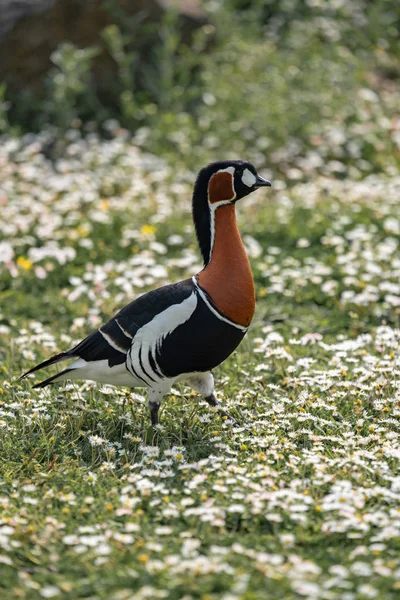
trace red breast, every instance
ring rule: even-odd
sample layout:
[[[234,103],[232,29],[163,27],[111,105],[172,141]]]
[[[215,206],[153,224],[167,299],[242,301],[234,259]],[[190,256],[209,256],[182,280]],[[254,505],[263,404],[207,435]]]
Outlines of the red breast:
[[[234,203],[218,207],[215,212],[214,231],[214,242],[212,250],[211,260],[207,265],[197,276],[198,283],[208,294],[218,309],[227,317],[236,323],[246,327],[250,324],[254,314],[255,306],[255,289],[250,264],[237,226]]]

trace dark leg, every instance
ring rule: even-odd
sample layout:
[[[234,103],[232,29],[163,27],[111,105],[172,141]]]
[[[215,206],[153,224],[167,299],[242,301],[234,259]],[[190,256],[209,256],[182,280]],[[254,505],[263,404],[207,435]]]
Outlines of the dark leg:
[[[158,415],[163,395],[162,392],[150,389],[148,394],[150,414],[151,416],[151,422],[153,427],[159,424],[159,420]]]
[[[151,422],[153,426],[157,426],[159,422],[158,415],[160,404],[151,402],[149,403],[151,418]]]
[[[238,426],[238,423],[225,411],[220,407],[214,393],[213,393],[209,396],[205,397],[205,399],[208,403],[208,404],[216,409],[218,413],[221,417],[224,417],[229,420],[230,423],[235,426]]]
[[[211,372],[206,372],[204,373],[199,373],[195,376],[191,377],[189,381],[189,385],[194,389],[200,393],[210,406],[216,409],[220,416],[228,420],[232,425],[237,426],[238,424],[227,412],[220,408],[214,392],[214,380],[213,376]]]

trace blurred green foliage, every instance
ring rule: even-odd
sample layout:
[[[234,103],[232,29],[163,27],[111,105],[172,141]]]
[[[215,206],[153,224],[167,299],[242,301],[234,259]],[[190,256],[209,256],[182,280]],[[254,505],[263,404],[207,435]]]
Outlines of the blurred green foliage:
[[[44,98],[8,98],[3,87],[0,98],[0,127],[4,130],[33,130],[55,125],[52,135],[58,136],[70,128],[96,128],[106,134],[108,129],[121,126],[135,135],[135,142],[146,150],[174,160],[179,157],[190,169],[207,160],[224,156],[243,156],[257,163],[265,163],[265,153],[274,167],[286,172],[289,166],[302,173],[317,170],[340,176],[362,176],[366,173],[398,168],[399,129],[392,120],[398,110],[400,62],[398,48],[398,29],[400,17],[397,0],[355,0],[350,3],[343,0],[210,0],[204,4],[215,32],[215,40],[210,45],[210,27],[197,32],[190,47],[182,43],[175,13],[170,12],[159,26],[145,25],[124,16],[115,1],[106,3],[115,22],[103,30],[102,39],[109,55],[117,66],[117,76],[110,81],[106,93],[97,88],[92,72],[100,48],[77,49],[70,43],[63,44],[52,55],[53,68],[47,73]]]

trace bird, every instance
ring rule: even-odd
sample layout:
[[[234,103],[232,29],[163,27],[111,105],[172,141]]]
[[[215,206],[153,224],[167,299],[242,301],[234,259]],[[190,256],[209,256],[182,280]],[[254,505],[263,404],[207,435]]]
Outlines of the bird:
[[[190,278],[152,290],[134,300],[103,325],[68,351],[58,353],[23,374],[21,380],[42,368],[70,359],[75,359],[64,370],[32,386],[37,389],[65,380],[89,380],[110,385],[148,388],[148,402],[152,427],[159,425],[159,410],[163,397],[169,393],[175,381],[184,381],[224,418],[235,422],[217,401],[212,371],[233,353],[247,333],[255,311],[255,286],[249,261],[237,226],[235,206],[237,202],[261,187],[272,186],[270,182],[259,175],[252,163],[241,160],[226,160],[212,163],[200,170],[194,185],[192,200],[192,214],[196,236],[203,261],[203,269]]]

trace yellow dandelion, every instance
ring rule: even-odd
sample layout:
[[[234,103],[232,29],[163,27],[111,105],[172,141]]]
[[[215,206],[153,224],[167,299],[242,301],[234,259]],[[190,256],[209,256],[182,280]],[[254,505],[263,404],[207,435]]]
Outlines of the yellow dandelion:
[[[86,237],[89,235],[90,231],[90,229],[88,225],[84,224],[79,226],[78,225],[77,230],[76,230],[80,237]]]
[[[33,264],[31,260],[21,256],[17,258],[17,265],[21,267],[21,268],[25,270],[29,270],[32,268]]]
[[[142,554],[138,555],[138,560],[143,564],[147,563],[149,559],[149,556],[146,554]]]
[[[148,236],[153,235],[156,231],[156,227],[146,224],[142,226],[140,231],[143,235]]]

